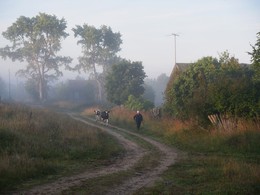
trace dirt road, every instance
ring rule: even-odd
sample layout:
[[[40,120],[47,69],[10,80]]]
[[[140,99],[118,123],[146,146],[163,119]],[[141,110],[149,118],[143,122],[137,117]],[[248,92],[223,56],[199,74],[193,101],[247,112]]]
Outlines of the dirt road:
[[[151,186],[153,182],[160,178],[160,176],[163,172],[167,170],[168,166],[172,165],[176,161],[177,155],[177,150],[170,148],[165,145],[146,137],[136,133],[124,130],[124,129],[109,125],[110,126],[103,126],[91,121],[83,119],[74,114],[68,114],[74,119],[82,122],[99,128],[103,130],[117,138],[120,143],[125,147],[126,153],[125,157],[121,159],[118,159],[115,163],[97,170],[90,171],[84,172],[80,174],[67,177],[63,177],[52,183],[45,184],[40,186],[37,186],[30,190],[25,192],[19,192],[19,194],[60,194],[64,191],[76,186],[80,186],[88,179],[95,178],[117,172],[126,170],[130,168],[136,164],[148,151],[135,143],[135,142],[125,138],[121,133],[132,135],[144,140],[151,144],[159,150],[162,155],[159,156],[159,165],[151,171],[138,174],[125,181],[123,184],[115,188],[109,190],[106,194],[124,194],[124,195],[133,193],[139,189],[146,186]]]

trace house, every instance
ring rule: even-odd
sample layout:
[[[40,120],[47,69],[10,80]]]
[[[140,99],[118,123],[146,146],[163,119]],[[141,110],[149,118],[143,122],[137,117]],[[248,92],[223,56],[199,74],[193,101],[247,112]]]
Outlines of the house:
[[[192,63],[176,63],[170,75],[169,81],[166,88],[166,94],[168,90],[169,91],[172,86],[174,81],[178,76],[179,75],[187,69]]]

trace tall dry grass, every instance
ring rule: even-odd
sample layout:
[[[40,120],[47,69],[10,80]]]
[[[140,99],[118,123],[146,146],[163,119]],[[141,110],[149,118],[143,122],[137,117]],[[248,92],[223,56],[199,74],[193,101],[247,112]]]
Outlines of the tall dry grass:
[[[187,152],[188,157],[181,160],[169,170],[165,173],[166,180],[174,180],[176,185],[168,186],[161,184],[145,191],[149,194],[157,193],[162,191],[171,194],[181,189],[181,194],[212,194],[256,194],[260,193],[260,189],[259,185],[260,181],[260,134],[259,125],[249,120],[239,119],[237,129],[221,130],[212,126],[207,129],[201,127],[192,120],[188,121],[183,121],[165,116],[159,119],[154,118],[150,112],[142,112],[144,119],[144,123],[139,133],[145,134],[153,137]],[[117,107],[112,109],[111,116],[111,123],[124,127],[130,130],[134,129],[134,125],[133,116],[136,112],[122,107]]]
[[[33,180],[38,180],[52,176],[53,177],[74,171],[93,167],[103,163],[117,155],[121,155],[123,150],[116,140],[99,130],[74,120],[66,115],[58,114],[45,109],[34,109],[21,104],[1,104],[0,109],[0,192],[14,188],[24,181]]]

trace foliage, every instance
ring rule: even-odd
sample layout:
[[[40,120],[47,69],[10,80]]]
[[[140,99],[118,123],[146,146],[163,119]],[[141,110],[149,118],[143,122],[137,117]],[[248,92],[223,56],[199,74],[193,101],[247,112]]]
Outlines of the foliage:
[[[168,93],[168,100],[165,105],[167,111],[171,114],[184,119],[191,118],[197,118],[201,124],[207,123],[207,115],[218,112],[231,115],[235,117],[244,117],[253,118],[260,114],[259,106],[256,105],[259,100],[259,97],[256,86],[254,85],[252,79],[253,75],[249,66],[239,64],[238,60],[233,57],[230,57],[228,53],[224,51],[221,55],[219,60],[211,57],[204,57],[188,67],[186,71],[185,71],[176,78],[172,84],[170,93]]]
[[[44,13],[41,13],[35,17],[30,18],[23,16],[19,17],[16,22],[11,25],[6,31],[2,33],[5,38],[12,42],[12,45],[0,49],[0,55],[4,58],[8,57],[12,59],[13,61],[17,60],[21,62],[26,61],[27,65],[25,69],[21,69],[18,74],[27,78],[34,81],[37,85],[40,100],[46,99],[47,95],[47,83],[52,80],[57,78],[62,75],[60,68],[63,65],[67,65],[71,62],[72,58],[59,56],[58,57],[57,53],[61,48],[61,40],[66,38],[69,35],[65,32],[66,26],[66,21],[63,19],[59,20],[56,16],[49,15]]]
[[[77,25],[77,27],[72,29],[75,37],[79,38],[77,44],[80,44],[82,46],[82,50],[83,56],[78,57],[79,63],[72,70],[82,71],[86,72],[89,71],[93,75],[95,79],[98,83],[99,90],[98,95],[99,100],[102,101],[102,91],[104,79],[104,76],[111,67],[111,65],[118,61],[120,59],[115,55],[121,50],[120,46],[122,42],[120,33],[114,33],[111,28],[104,25],[98,29],[93,26],[88,25],[87,23],[82,26]],[[102,71],[101,74],[97,72],[98,66],[102,67]]]
[[[207,102],[208,82],[210,81],[213,71],[217,68],[218,64],[214,58],[210,57],[207,57],[200,60],[196,63],[191,65],[184,73],[180,74],[178,78],[174,82],[172,88],[172,97],[173,95],[172,101],[169,106],[173,107],[173,114],[182,118],[187,118],[199,114],[199,116],[204,116],[209,108]]]
[[[132,110],[148,110],[154,107],[154,104],[152,102],[141,97],[137,98],[132,95],[129,95],[128,99],[125,103],[124,105],[128,108]]]
[[[256,113],[257,113],[259,119],[260,107],[260,32],[258,32],[257,35],[257,41],[255,45],[256,46],[252,46],[253,51],[248,53],[252,56],[251,57],[253,73],[253,83],[255,87],[256,90],[255,91],[257,98],[258,96],[258,101],[257,105],[258,105]]]
[[[257,35],[257,41],[255,45],[251,47],[253,51],[251,52],[247,52],[251,55],[251,59],[253,66],[254,74],[254,78],[256,82],[260,82],[260,32],[258,32]]]
[[[118,64],[113,65],[111,70],[108,74],[106,78],[106,82],[105,86],[107,93],[107,97],[109,101],[118,105],[124,104],[128,99],[129,95],[131,95],[137,98],[138,98],[144,93],[144,89],[143,85],[144,83],[144,79],[146,76],[141,62],[132,62],[124,60]]]

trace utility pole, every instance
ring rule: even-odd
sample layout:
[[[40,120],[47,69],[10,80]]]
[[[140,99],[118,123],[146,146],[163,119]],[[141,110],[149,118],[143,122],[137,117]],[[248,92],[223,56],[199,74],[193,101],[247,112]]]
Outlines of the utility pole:
[[[176,65],[176,37],[180,35],[177,35],[179,34],[173,33],[169,36],[174,36],[174,42],[175,56],[175,64],[173,65]]]

